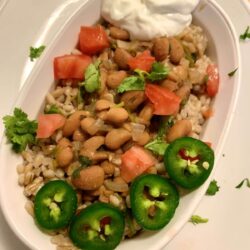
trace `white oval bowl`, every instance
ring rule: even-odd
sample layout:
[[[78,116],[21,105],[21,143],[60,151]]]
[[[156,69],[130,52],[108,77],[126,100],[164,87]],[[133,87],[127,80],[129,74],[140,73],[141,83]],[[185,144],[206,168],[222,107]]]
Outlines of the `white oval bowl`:
[[[212,0],[208,1],[201,1],[194,13],[194,22],[202,26],[209,38],[209,44],[208,53],[210,57],[216,61],[219,67],[220,75],[220,90],[214,101],[215,114],[207,123],[203,136],[203,140],[212,142],[216,157],[216,163],[221,154],[222,147],[229,129],[233,115],[240,84],[240,54],[238,42],[233,26],[224,11]],[[100,10],[101,0],[90,0],[81,2],[79,7],[62,27],[53,40],[47,47],[40,61],[35,66],[29,76],[20,94],[15,106],[23,109],[31,118],[35,118],[42,109],[45,97],[52,87],[53,77],[53,57],[70,53],[77,43],[79,31],[81,25],[91,25],[97,22],[100,17]],[[18,184],[18,176],[16,170],[16,165],[21,162],[21,157],[11,152],[11,148],[4,136],[2,143],[0,153],[1,164],[0,171],[0,197],[1,207],[7,221],[14,232],[30,249],[53,250],[57,248],[50,243],[50,236],[43,234],[36,226],[32,217],[28,214],[24,208],[26,199],[23,193],[23,189]],[[147,250],[153,250],[160,249],[170,241],[187,221],[198,204],[205,192],[217,165],[215,165],[213,172],[205,184],[198,189],[181,198],[180,204],[172,221],[163,229],[157,232],[145,232],[133,239],[124,241],[119,245],[118,249],[123,250],[128,249]],[[238,67],[238,70],[234,77],[229,78],[228,73]]]

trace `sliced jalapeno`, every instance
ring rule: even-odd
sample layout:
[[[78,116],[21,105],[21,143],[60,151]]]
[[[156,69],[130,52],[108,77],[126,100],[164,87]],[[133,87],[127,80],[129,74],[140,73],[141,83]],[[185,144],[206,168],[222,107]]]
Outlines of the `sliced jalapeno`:
[[[163,228],[171,219],[174,215],[176,209],[179,203],[179,195],[177,190],[174,185],[167,180],[167,179],[157,175],[151,174],[145,174],[147,175],[142,175],[136,178],[133,182],[130,189],[130,199],[132,212],[134,217],[139,225],[143,228],[149,230],[157,230]]]
[[[38,192],[35,197],[34,204],[34,212],[36,221],[41,228],[49,230],[59,229],[64,227],[68,225],[76,210],[77,206],[77,197],[76,193],[72,187],[66,182],[61,180],[54,180],[56,181],[51,181],[45,184]]]
[[[201,141],[190,137],[184,137],[175,140],[170,144],[165,152],[164,159],[164,163],[167,171],[170,177],[178,184],[183,187],[187,189],[194,189],[202,185],[206,180],[210,174],[213,168],[214,162],[214,153],[212,149],[208,145]]]
[[[121,211],[109,204],[103,203],[94,203],[81,211],[78,215],[74,216],[70,225],[69,235],[73,243],[78,247],[82,249],[89,250],[110,250],[115,248],[120,242],[122,238],[124,230],[125,224],[124,217]]]

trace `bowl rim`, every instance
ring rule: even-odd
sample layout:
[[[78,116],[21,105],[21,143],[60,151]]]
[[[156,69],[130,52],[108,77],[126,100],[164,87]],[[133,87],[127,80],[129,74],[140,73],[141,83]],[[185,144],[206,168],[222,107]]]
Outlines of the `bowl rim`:
[[[231,126],[235,111],[240,89],[240,84],[242,75],[241,62],[241,56],[239,44],[239,40],[233,24],[228,15],[222,8],[215,0],[204,0],[204,4],[210,4],[216,9],[227,25],[233,39],[233,42],[235,49],[234,51],[236,55],[236,62],[238,66],[237,78],[235,81],[235,85],[233,88],[233,92],[226,120],[227,125],[224,129],[221,136],[216,149],[217,156],[215,162],[216,166],[221,157],[221,153]],[[33,83],[32,79],[34,78],[46,59],[57,40],[60,38],[60,34],[74,21],[74,16],[77,16],[77,13],[81,11],[82,8],[90,2],[90,0],[85,0],[77,6],[75,10],[73,10],[69,16],[63,23],[61,28],[56,32],[54,36],[50,41],[44,53],[45,54],[43,60],[40,60],[33,65],[30,72],[28,76],[24,81],[24,85],[21,89],[18,97],[14,103],[10,111],[13,111],[16,106],[21,103],[23,97],[28,91],[30,87]],[[154,249],[161,249],[168,243],[174,239],[176,235],[180,233],[181,230],[184,226],[190,217],[190,216],[199,204],[209,184],[209,180],[211,180],[214,174],[214,169],[205,184],[202,185],[199,189],[199,193],[193,198],[192,203],[188,208],[184,215],[182,220],[175,223],[175,232],[172,233],[169,240],[164,238],[155,243]],[[35,246],[25,237],[23,235],[9,216],[8,210],[5,205],[3,192],[3,188],[0,188],[0,208],[3,213],[4,217],[11,229],[14,234],[27,246],[31,249],[39,250],[41,248]],[[2,147],[6,138],[4,132],[2,133],[0,144],[0,151],[2,151]],[[51,27],[46,31],[50,32]],[[63,12],[63,8],[61,11]],[[39,38],[36,40],[40,40]]]

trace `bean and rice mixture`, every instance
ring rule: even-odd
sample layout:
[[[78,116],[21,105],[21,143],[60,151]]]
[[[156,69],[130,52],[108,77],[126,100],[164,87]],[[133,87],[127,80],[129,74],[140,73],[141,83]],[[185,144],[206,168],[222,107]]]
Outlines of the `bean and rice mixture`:
[[[123,211],[130,208],[129,190],[131,182],[121,177],[122,154],[137,144],[142,148],[156,137],[160,121],[159,116],[154,115],[154,110],[152,105],[145,95],[144,90],[133,90],[118,94],[116,90],[124,79],[133,75],[125,60],[146,50],[169,69],[168,77],[156,83],[161,86],[176,94],[181,100],[179,112],[171,115],[172,125],[166,135],[166,142],[169,143],[180,137],[187,136],[199,139],[205,122],[211,109],[211,99],[206,93],[207,68],[213,61],[205,54],[208,41],[201,27],[190,25],[176,38],[158,38],[151,42],[130,41],[128,32],[106,24],[105,29],[111,46],[93,57],[93,63],[99,61],[100,81],[100,88],[95,92],[91,94],[81,92],[80,81],[67,79],[56,81],[54,90],[47,94],[44,109],[45,113],[54,108],[59,113],[66,117],[66,122],[63,128],[57,129],[50,138],[39,139],[36,145],[32,145],[22,152],[23,162],[17,166],[18,182],[24,189],[24,194],[27,198],[26,209],[30,215],[34,217],[34,198],[39,189],[49,181],[58,179],[65,180],[76,189],[78,201],[77,212],[97,201],[109,203]],[[67,228],[52,233],[51,242],[56,245],[58,250],[68,250],[79,249],[72,244],[68,236]],[[167,176],[163,163],[163,157],[155,154],[145,149],[157,163],[147,169],[146,173],[158,174],[162,176]],[[81,155],[90,160],[92,166],[80,171],[90,171],[85,175],[90,175],[88,181],[81,180],[82,174],[76,181],[72,177],[73,172],[81,166],[80,160]],[[140,232],[141,228],[132,217],[133,231],[126,221],[124,234],[123,238],[130,238]],[[72,55],[82,55],[81,51],[77,48],[72,51]],[[166,50],[165,46],[169,46],[170,42],[170,50]]]

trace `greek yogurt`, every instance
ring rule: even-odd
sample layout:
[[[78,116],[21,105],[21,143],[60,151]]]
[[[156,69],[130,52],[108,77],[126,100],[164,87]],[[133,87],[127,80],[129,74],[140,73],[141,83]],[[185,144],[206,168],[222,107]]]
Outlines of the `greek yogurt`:
[[[166,36],[174,36],[180,33],[185,27],[189,26],[192,20],[192,12],[200,1],[198,0],[103,0],[102,13],[103,18],[114,25],[127,30],[131,34],[131,39],[145,40],[150,40],[155,37]]]

